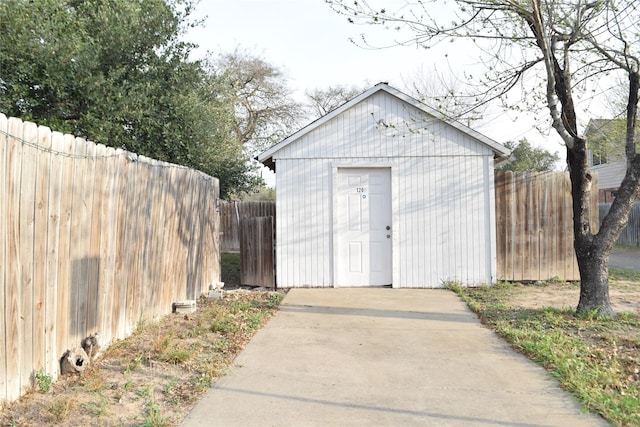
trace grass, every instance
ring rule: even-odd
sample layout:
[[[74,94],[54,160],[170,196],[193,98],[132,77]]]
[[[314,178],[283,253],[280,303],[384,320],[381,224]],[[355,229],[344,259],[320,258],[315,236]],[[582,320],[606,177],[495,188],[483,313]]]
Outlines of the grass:
[[[614,268],[609,268],[609,278],[612,282],[625,280],[624,281],[640,282],[640,271],[626,269]]]
[[[548,307],[537,309],[515,307],[509,304],[510,299],[523,289],[524,284],[500,283],[493,287],[464,288],[453,283],[446,284],[459,295],[480,318],[482,322],[493,329],[516,349],[543,366],[558,380],[562,387],[575,395],[585,407],[600,414],[616,426],[640,426],[640,317],[634,314],[626,313],[615,318],[599,319],[592,316],[575,316],[573,310]],[[616,270],[612,276],[637,278],[636,273]],[[640,279],[636,285],[640,287]]]
[[[225,286],[230,287],[227,285],[235,286],[240,285],[240,257],[238,253],[232,253],[222,252],[221,255],[221,279],[225,284]]]
[[[620,249],[628,251],[636,252],[640,252],[640,247],[636,246],[617,245],[615,245],[616,250],[617,249]]]
[[[142,427],[162,427],[174,425],[173,424],[170,419],[162,414],[159,406],[153,397],[149,396],[145,406],[145,410],[142,423],[139,425]]]
[[[229,315],[222,315],[219,317],[212,321],[210,328],[211,332],[218,333],[225,335],[232,334],[238,332],[240,328],[238,324],[235,322],[233,317]]]

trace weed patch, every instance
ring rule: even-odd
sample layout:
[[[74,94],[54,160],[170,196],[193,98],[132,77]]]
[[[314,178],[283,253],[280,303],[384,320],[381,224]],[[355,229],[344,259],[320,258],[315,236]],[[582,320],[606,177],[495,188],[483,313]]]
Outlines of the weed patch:
[[[222,300],[210,301],[205,298],[198,300],[196,313],[169,315],[157,322],[140,320],[133,334],[128,338],[114,343],[79,376],[74,375],[62,377],[55,382],[43,371],[33,373],[34,389],[42,393],[32,393],[13,403],[5,406],[0,413],[0,425],[41,425],[72,426],[83,425],[112,426],[127,425],[158,427],[178,425],[194,403],[227,368],[256,331],[274,313],[283,297],[283,293],[240,290],[226,293]]]
[[[57,425],[66,420],[69,414],[75,406],[76,400],[74,396],[63,396],[52,401],[48,407],[46,408],[46,412],[51,415],[52,419]]]
[[[34,381],[37,392],[38,391],[41,393],[46,393],[50,391],[52,386],[53,380],[52,376],[48,374],[42,369],[34,373]]]

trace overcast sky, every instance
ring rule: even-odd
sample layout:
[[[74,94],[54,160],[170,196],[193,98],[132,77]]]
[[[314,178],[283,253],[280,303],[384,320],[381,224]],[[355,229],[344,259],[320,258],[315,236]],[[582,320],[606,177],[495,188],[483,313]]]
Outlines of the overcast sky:
[[[304,89],[342,84],[352,84],[361,85],[367,81],[372,85],[381,81],[387,81],[399,87],[401,74],[414,71],[418,66],[429,58],[415,48],[400,48],[380,50],[365,50],[348,41],[351,36],[356,38],[364,31],[373,36],[382,32],[371,27],[356,26],[348,23],[345,17],[337,14],[322,0],[203,0],[198,7],[198,14],[208,15],[205,26],[191,33],[201,47],[200,51],[231,51],[238,45],[250,50],[286,72],[293,88],[304,93]],[[384,32],[385,39],[390,33]]]
[[[368,50],[357,46],[349,39],[359,39],[361,33],[365,33],[369,39],[380,45],[393,43],[394,32],[377,27],[348,24],[346,17],[336,13],[322,0],[202,0],[198,6],[196,15],[200,17],[207,16],[203,26],[189,32],[189,38],[200,46],[195,55],[203,55],[207,52],[233,51],[238,46],[260,56],[268,62],[284,71],[296,96],[302,100],[305,89],[322,88],[338,85],[370,86],[383,81],[403,91],[407,91],[406,85],[419,73],[429,73],[437,66],[439,72],[472,66],[473,58],[467,57],[464,46],[460,43],[444,44],[438,49],[425,50],[414,47],[396,47],[388,49]],[[505,114],[487,111],[484,124],[474,128],[501,143],[526,137],[534,144],[559,153],[564,159],[564,148],[555,135],[541,135],[534,130],[534,117],[520,117],[514,122],[515,114]],[[398,1],[386,0],[386,4]]]

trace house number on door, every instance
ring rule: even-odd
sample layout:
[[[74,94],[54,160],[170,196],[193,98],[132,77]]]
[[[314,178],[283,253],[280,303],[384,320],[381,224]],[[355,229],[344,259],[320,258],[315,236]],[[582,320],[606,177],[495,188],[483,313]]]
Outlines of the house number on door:
[[[356,187],[356,192],[359,193],[364,193],[365,191],[365,187]]]

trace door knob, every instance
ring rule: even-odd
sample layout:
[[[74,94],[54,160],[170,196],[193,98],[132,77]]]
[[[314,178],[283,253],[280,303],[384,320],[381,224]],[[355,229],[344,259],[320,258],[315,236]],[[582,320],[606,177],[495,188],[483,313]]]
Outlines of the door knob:
[[[386,230],[390,230],[392,228],[390,226],[386,226]]]

